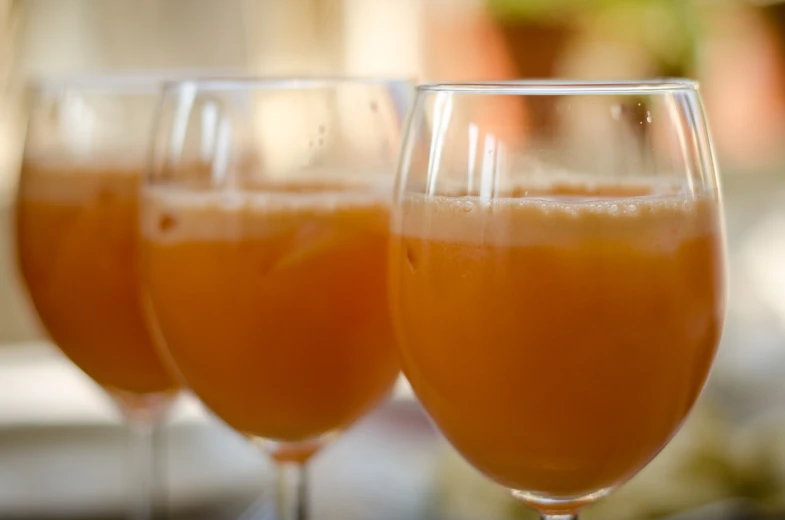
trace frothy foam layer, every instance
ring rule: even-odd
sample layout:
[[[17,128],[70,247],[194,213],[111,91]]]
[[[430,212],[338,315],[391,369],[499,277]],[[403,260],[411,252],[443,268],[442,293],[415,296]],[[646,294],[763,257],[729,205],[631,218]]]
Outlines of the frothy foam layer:
[[[66,204],[81,204],[109,197],[116,197],[125,199],[137,197],[142,175],[143,168],[139,165],[128,164],[121,168],[95,165],[80,167],[53,164],[47,165],[25,163],[22,167],[20,182],[20,200],[24,200]]]
[[[26,156],[22,166],[22,170],[31,170],[53,175],[71,174],[81,172],[89,174],[109,173],[122,174],[138,174],[145,170],[146,157],[140,157],[140,154],[115,154],[111,155],[92,153],[83,157],[62,153],[52,153],[50,154],[37,154],[31,157]]]
[[[708,197],[653,195],[631,196],[619,198],[596,198],[584,192],[574,192],[567,195],[546,193],[537,198],[502,198],[489,201],[474,197],[438,197],[410,196],[393,212],[393,231],[397,234],[419,238],[486,245],[522,246],[539,245],[568,246],[595,239],[616,240],[632,245],[670,249],[676,247],[686,239],[718,233],[718,207],[716,201]]]
[[[198,191],[169,187],[148,187],[143,191],[142,235],[154,241],[171,242],[202,240],[235,240],[241,238],[265,237],[279,233],[294,222],[300,222],[305,219],[343,221],[369,228],[387,229],[390,201],[389,190],[323,188],[315,190],[295,187],[283,187],[276,191],[227,190],[219,191]]]
[[[514,176],[503,181],[504,186],[500,188],[491,184],[485,184],[481,181],[474,182],[472,186],[468,186],[464,179],[460,182],[452,182],[448,179],[439,181],[432,196],[456,197],[471,196],[488,199],[537,197],[551,197],[618,198],[639,197],[688,196],[691,192],[688,185],[669,176],[657,177],[645,176],[634,176],[623,178],[611,178],[593,177],[572,173],[556,172],[549,174],[527,174],[518,178]],[[411,194],[420,193],[429,193],[427,183],[419,186],[408,186],[406,191]]]

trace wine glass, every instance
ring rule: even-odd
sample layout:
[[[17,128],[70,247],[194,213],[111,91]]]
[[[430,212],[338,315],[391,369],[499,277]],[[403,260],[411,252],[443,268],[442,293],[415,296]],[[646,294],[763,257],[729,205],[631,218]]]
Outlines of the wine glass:
[[[307,518],[306,463],[329,439],[365,414],[388,393],[399,373],[386,290],[388,223],[395,164],[403,118],[412,88],[404,81],[333,79],[248,79],[174,82],[165,88],[154,134],[151,171],[142,192],[143,282],[146,309],[163,349],[188,386],[208,408],[232,428],[259,443],[279,467],[279,515],[286,520]]]
[[[31,86],[29,120],[16,205],[16,246],[20,271],[35,310],[48,335],[61,351],[111,396],[130,428],[132,441],[130,457],[135,489],[129,508],[130,519],[151,519],[164,501],[155,495],[160,489],[156,433],[179,386],[158,358],[142,316],[137,259],[138,193],[146,161],[150,132],[163,78],[146,75],[104,75],[41,80]]]
[[[644,467],[679,429],[707,379],[721,333],[726,301],[725,245],[720,189],[697,83],[677,79],[636,82],[533,81],[466,84],[419,85],[403,142],[392,213],[389,282],[391,310],[404,373],[437,427],[469,463],[547,519],[575,519],[580,509],[606,494]]]

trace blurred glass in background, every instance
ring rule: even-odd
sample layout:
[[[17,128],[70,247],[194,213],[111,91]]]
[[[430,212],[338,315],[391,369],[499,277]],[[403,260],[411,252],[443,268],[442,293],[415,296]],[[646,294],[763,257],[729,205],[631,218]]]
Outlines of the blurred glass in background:
[[[11,248],[10,217],[26,120],[23,85],[29,77],[108,71],[194,70],[283,75],[337,74],[411,77],[421,81],[561,77],[607,79],[689,75],[701,81],[724,183],[731,264],[731,293],[728,321],[719,357],[708,387],[685,428],[657,460],[619,492],[586,514],[586,519],[711,518],[765,518],[785,515],[785,146],[785,2],[733,0],[0,0],[0,518],[118,518],[123,490],[122,434],[101,395],[44,341],[20,289]],[[316,518],[425,518],[457,520],[523,518],[528,515],[503,493],[479,477],[439,439],[402,384],[395,400],[365,421],[314,464],[314,510]],[[176,415],[170,434],[169,477],[173,510],[184,518],[233,518],[246,507],[272,470],[239,440],[188,400]],[[575,129],[578,137],[591,134],[591,127]]]

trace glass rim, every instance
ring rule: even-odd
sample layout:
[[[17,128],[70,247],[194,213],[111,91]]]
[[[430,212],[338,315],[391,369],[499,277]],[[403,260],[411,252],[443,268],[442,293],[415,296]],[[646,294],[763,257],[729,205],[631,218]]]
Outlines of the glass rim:
[[[221,76],[184,78],[165,81],[163,87],[165,91],[175,91],[187,88],[192,88],[199,91],[218,92],[232,92],[258,90],[303,90],[331,88],[346,86],[383,86],[406,85],[412,88],[417,84],[412,78],[400,77],[346,76],[273,76],[244,75],[240,76]]]
[[[523,96],[572,95],[649,94],[699,91],[698,81],[686,78],[653,78],[641,80],[581,80],[559,79],[537,79],[469,82],[433,82],[416,85],[416,93],[450,93],[488,95],[516,95]]]

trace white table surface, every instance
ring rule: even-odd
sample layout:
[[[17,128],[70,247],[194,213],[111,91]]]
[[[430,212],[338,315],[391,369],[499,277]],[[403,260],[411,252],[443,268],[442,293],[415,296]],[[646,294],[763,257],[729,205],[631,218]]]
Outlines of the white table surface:
[[[121,510],[128,496],[126,434],[115,411],[101,390],[47,342],[0,346],[0,518],[44,516],[48,517],[111,514]],[[395,421],[385,417],[387,408],[409,402],[410,391],[404,382],[396,388],[394,399],[325,449],[312,463],[312,500],[317,519],[338,518],[345,520],[356,518],[411,518],[412,508],[419,508],[431,474],[434,437],[426,422],[418,427],[425,435],[403,433]],[[273,476],[273,466],[248,442],[209,415],[195,398],[186,395],[176,404],[166,435],[167,448],[165,458],[170,504],[175,508],[235,498],[239,504],[250,503],[264,489],[269,489]],[[425,420],[414,411],[417,422]]]

